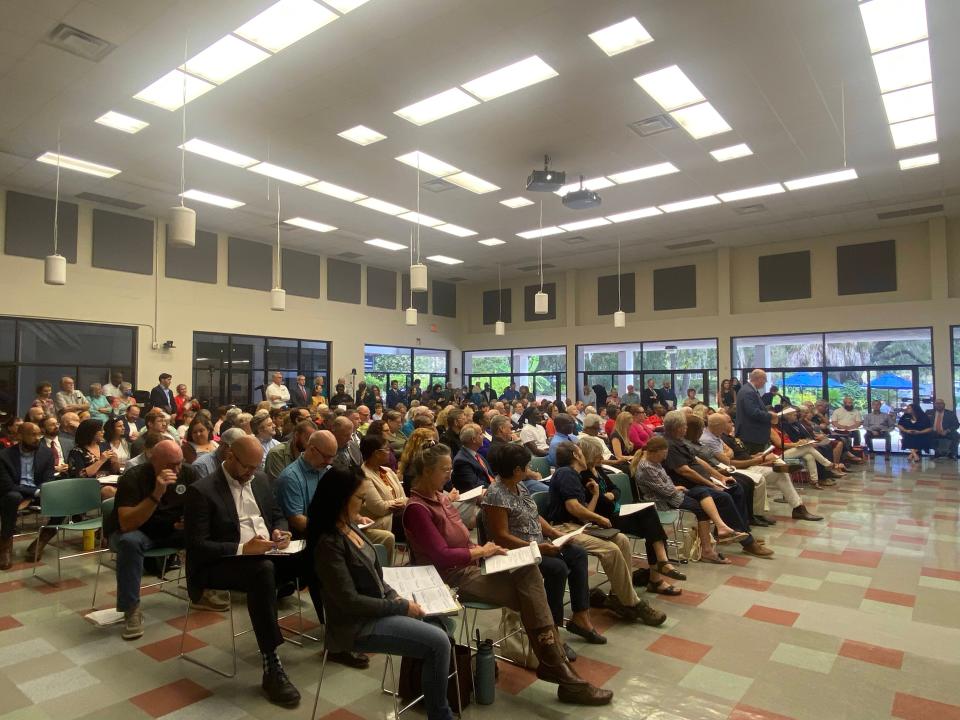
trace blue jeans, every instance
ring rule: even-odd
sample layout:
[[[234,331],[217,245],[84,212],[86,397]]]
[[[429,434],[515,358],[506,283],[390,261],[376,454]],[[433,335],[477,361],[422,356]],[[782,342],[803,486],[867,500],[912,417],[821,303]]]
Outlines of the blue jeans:
[[[559,627],[563,626],[564,591],[567,585],[570,590],[572,612],[580,612],[589,609],[588,553],[581,547],[569,542],[562,547],[559,557],[543,555],[539,568],[544,580],[544,588],[555,624]]]
[[[136,608],[140,601],[140,586],[143,573],[144,552],[157,547],[184,547],[182,532],[177,532],[166,538],[155,540],[139,530],[135,530],[128,532],[115,532],[109,538],[109,548],[116,553],[117,599],[117,611],[124,612]]]
[[[521,483],[531,495],[537,492],[545,492],[549,491],[549,485],[541,481],[530,479],[521,481]]]
[[[428,720],[452,720],[453,714],[447,699],[447,691],[451,646],[449,637],[442,629],[430,623],[405,616],[389,616],[378,619],[364,627],[354,643],[354,651],[381,653],[423,659],[422,687]],[[460,671],[470,672],[470,667]]]

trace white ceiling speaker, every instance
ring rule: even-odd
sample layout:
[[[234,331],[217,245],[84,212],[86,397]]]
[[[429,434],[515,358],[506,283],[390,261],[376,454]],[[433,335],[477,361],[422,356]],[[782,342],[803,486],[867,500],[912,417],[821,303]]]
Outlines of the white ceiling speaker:
[[[624,328],[626,324],[626,314],[622,309],[622,301],[621,282],[622,278],[621,267],[621,241],[618,234],[617,243],[617,271],[618,293],[618,309],[614,314],[614,324],[615,328]]]
[[[405,310],[405,324],[408,326],[417,326],[417,316],[418,312],[415,307],[410,307]]]
[[[271,290],[271,311],[285,311],[285,301],[286,293],[284,289],[278,287]]]
[[[428,270],[425,264],[418,262],[410,266],[410,283],[411,291],[418,292],[424,292],[428,290]]]
[[[66,258],[58,254],[45,256],[44,269],[44,283],[50,285],[65,285],[66,281]]]
[[[505,322],[498,320],[495,324],[495,336],[505,336]]]
[[[169,227],[169,241],[172,246],[183,248],[193,248],[196,244],[196,212],[192,209],[182,205],[170,208]]]
[[[619,310],[614,313],[614,324],[615,328],[624,328],[626,324],[626,314],[623,310]]]
[[[544,315],[548,313],[548,309],[549,301],[547,293],[541,291],[535,294],[534,299],[535,300],[534,309],[535,314]]]

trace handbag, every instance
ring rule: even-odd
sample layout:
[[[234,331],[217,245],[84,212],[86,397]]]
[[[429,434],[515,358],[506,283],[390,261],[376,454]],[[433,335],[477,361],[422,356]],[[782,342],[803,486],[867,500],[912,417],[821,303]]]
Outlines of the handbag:
[[[525,629],[522,624],[519,613],[508,608],[501,608],[501,620],[497,631],[499,637],[504,638],[499,645],[499,656],[519,666],[534,670],[538,667],[539,662],[533,650]]]
[[[599,539],[610,541],[614,539],[620,531],[616,528],[608,528],[590,527],[584,531],[586,534]]]
[[[687,530],[683,535],[684,539],[680,552],[680,557],[691,562],[696,562],[700,561],[702,554],[702,550],[699,536],[696,530]]]
[[[450,637],[451,653],[447,694],[447,700],[453,712],[459,713],[471,703],[473,689],[472,672],[472,652],[470,647],[458,644]],[[398,684],[398,693],[403,701],[409,703],[422,695],[422,675],[423,663],[422,659],[402,656]],[[457,681],[459,685],[459,696],[461,703],[458,707]],[[456,676],[451,676],[455,669],[460,670]]]

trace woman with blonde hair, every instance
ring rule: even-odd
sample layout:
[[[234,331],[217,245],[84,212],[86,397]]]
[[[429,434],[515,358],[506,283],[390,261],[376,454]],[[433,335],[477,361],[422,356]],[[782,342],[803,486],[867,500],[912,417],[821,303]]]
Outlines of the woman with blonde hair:
[[[401,478],[403,489],[407,496],[410,492],[410,488],[414,475],[413,464],[416,457],[425,447],[437,444],[437,436],[435,431],[428,428],[418,428],[411,433],[405,444],[401,454],[396,475]]]
[[[633,423],[633,416],[630,412],[624,411],[617,415],[613,431],[610,435],[610,442],[614,460],[618,463],[629,463],[634,453],[635,449],[629,438],[629,434],[630,428]]]

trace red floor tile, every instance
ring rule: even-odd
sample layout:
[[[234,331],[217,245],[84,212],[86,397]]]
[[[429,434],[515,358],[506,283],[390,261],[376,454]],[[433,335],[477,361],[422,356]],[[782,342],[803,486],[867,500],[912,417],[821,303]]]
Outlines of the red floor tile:
[[[943,703],[904,693],[896,692],[894,699],[891,715],[902,720],[960,720],[960,706]]]
[[[920,479],[916,481],[916,485],[918,486],[935,487],[940,488],[940,482],[935,480]]]
[[[772,584],[768,581],[758,580],[742,576],[734,575],[725,580],[725,585],[741,588],[754,590],[763,592],[768,590]]]
[[[873,496],[881,497],[887,494],[887,490],[882,489],[878,488],[867,488],[861,492],[866,495]]]
[[[4,616],[0,618],[0,631],[3,631],[23,626],[22,624],[12,616]]]
[[[357,715],[344,708],[339,708],[325,715],[321,716],[320,720],[366,720],[361,716]]]
[[[137,649],[157,661],[162,662],[178,656],[180,647],[181,635],[178,634],[163,640],[140,646]],[[184,652],[191,652],[206,646],[207,644],[188,633],[184,638]]]
[[[190,613],[187,630],[189,632],[221,622],[227,619],[227,614],[223,613],[199,611]],[[182,631],[184,626],[184,618],[181,614],[176,617],[168,620],[165,623],[175,628]]]
[[[603,686],[613,678],[623,668],[588,657],[584,655],[580,655],[573,666],[577,673],[580,677],[597,686]]]
[[[0,583],[0,593],[4,593],[21,589],[25,587],[25,582],[21,580],[14,580]]]
[[[182,679],[135,696],[128,700],[154,718],[170,713],[193,704],[212,695],[210,690],[188,679]]]
[[[891,541],[920,545],[926,544],[927,540],[925,537],[920,537],[897,534],[893,534],[889,537]]]
[[[839,521],[828,521],[828,527],[833,528],[856,530],[861,529],[862,525],[856,523],[852,523]]]
[[[760,605],[753,605],[743,616],[760,621],[787,626],[792,626],[799,617],[799,613],[787,611]]]
[[[922,576],[960,581],[960,572],[928,567],[923,567],[921,573]]]
[[[663,635],[646,648],[648,651],[694,664],[699,662],[712,648],[712,646],[667,635]]]
[[[819,531],[802,528],[790,528],[783,533],[786,535],[790,535],[808,537],[817,537],[821,535]]]
[[[33,590],[46,595],[85,586],[86,582],[76,578],[71,578],[55,584],[49,584],[41,580],[37,580],[35,585],[30,586]]]
[[[840,656],[895,669],[901,669],[904,656],[902,651],[845,639],[838,653]]]
[[[957,520],[960,516],[956,513],[935,513],[933,517],[940,520],[953,521]]]
[[[897,521],[897,525],[905,525],[919,527],[929,527],[929,523],[919,520],[904,518]]]
[[[793,720],[793,718],[755,707],[743,704],[739,704],[733,708],[727,720]]]
[[[528,687],[536,681],[536,676],[534,672],[503,661],[498,661],[499,675],[496,686],[498,690],[501,690],[511,695],[515,695]],[[579,657],[577,663],[579,666]]]
[[[673,603],[691,606],[698,606],[710,596],[705,593],[701,593],[685,589],[684,589],[682,594],[678,596],[660,596],[660,597]]]
[[[751,558],[745,555],[741,554],[732,553],[730,554],[725,554],[725,557],[730,561],[731,565],[741,567],[746,566],[751,563]]]
[[[842,564],[864,567],[877,568],[882,557],[882,552],[859,550],[845,550],[838,554],[811,550],[803,550],[799,557],[807,559],[813,559]]]
[[[905,594],[872,588],[868,588],[865,593],[864,598],[867,599],[885,603],[898,605],[911,608],[915,606],[916,599],[916,595]]]

